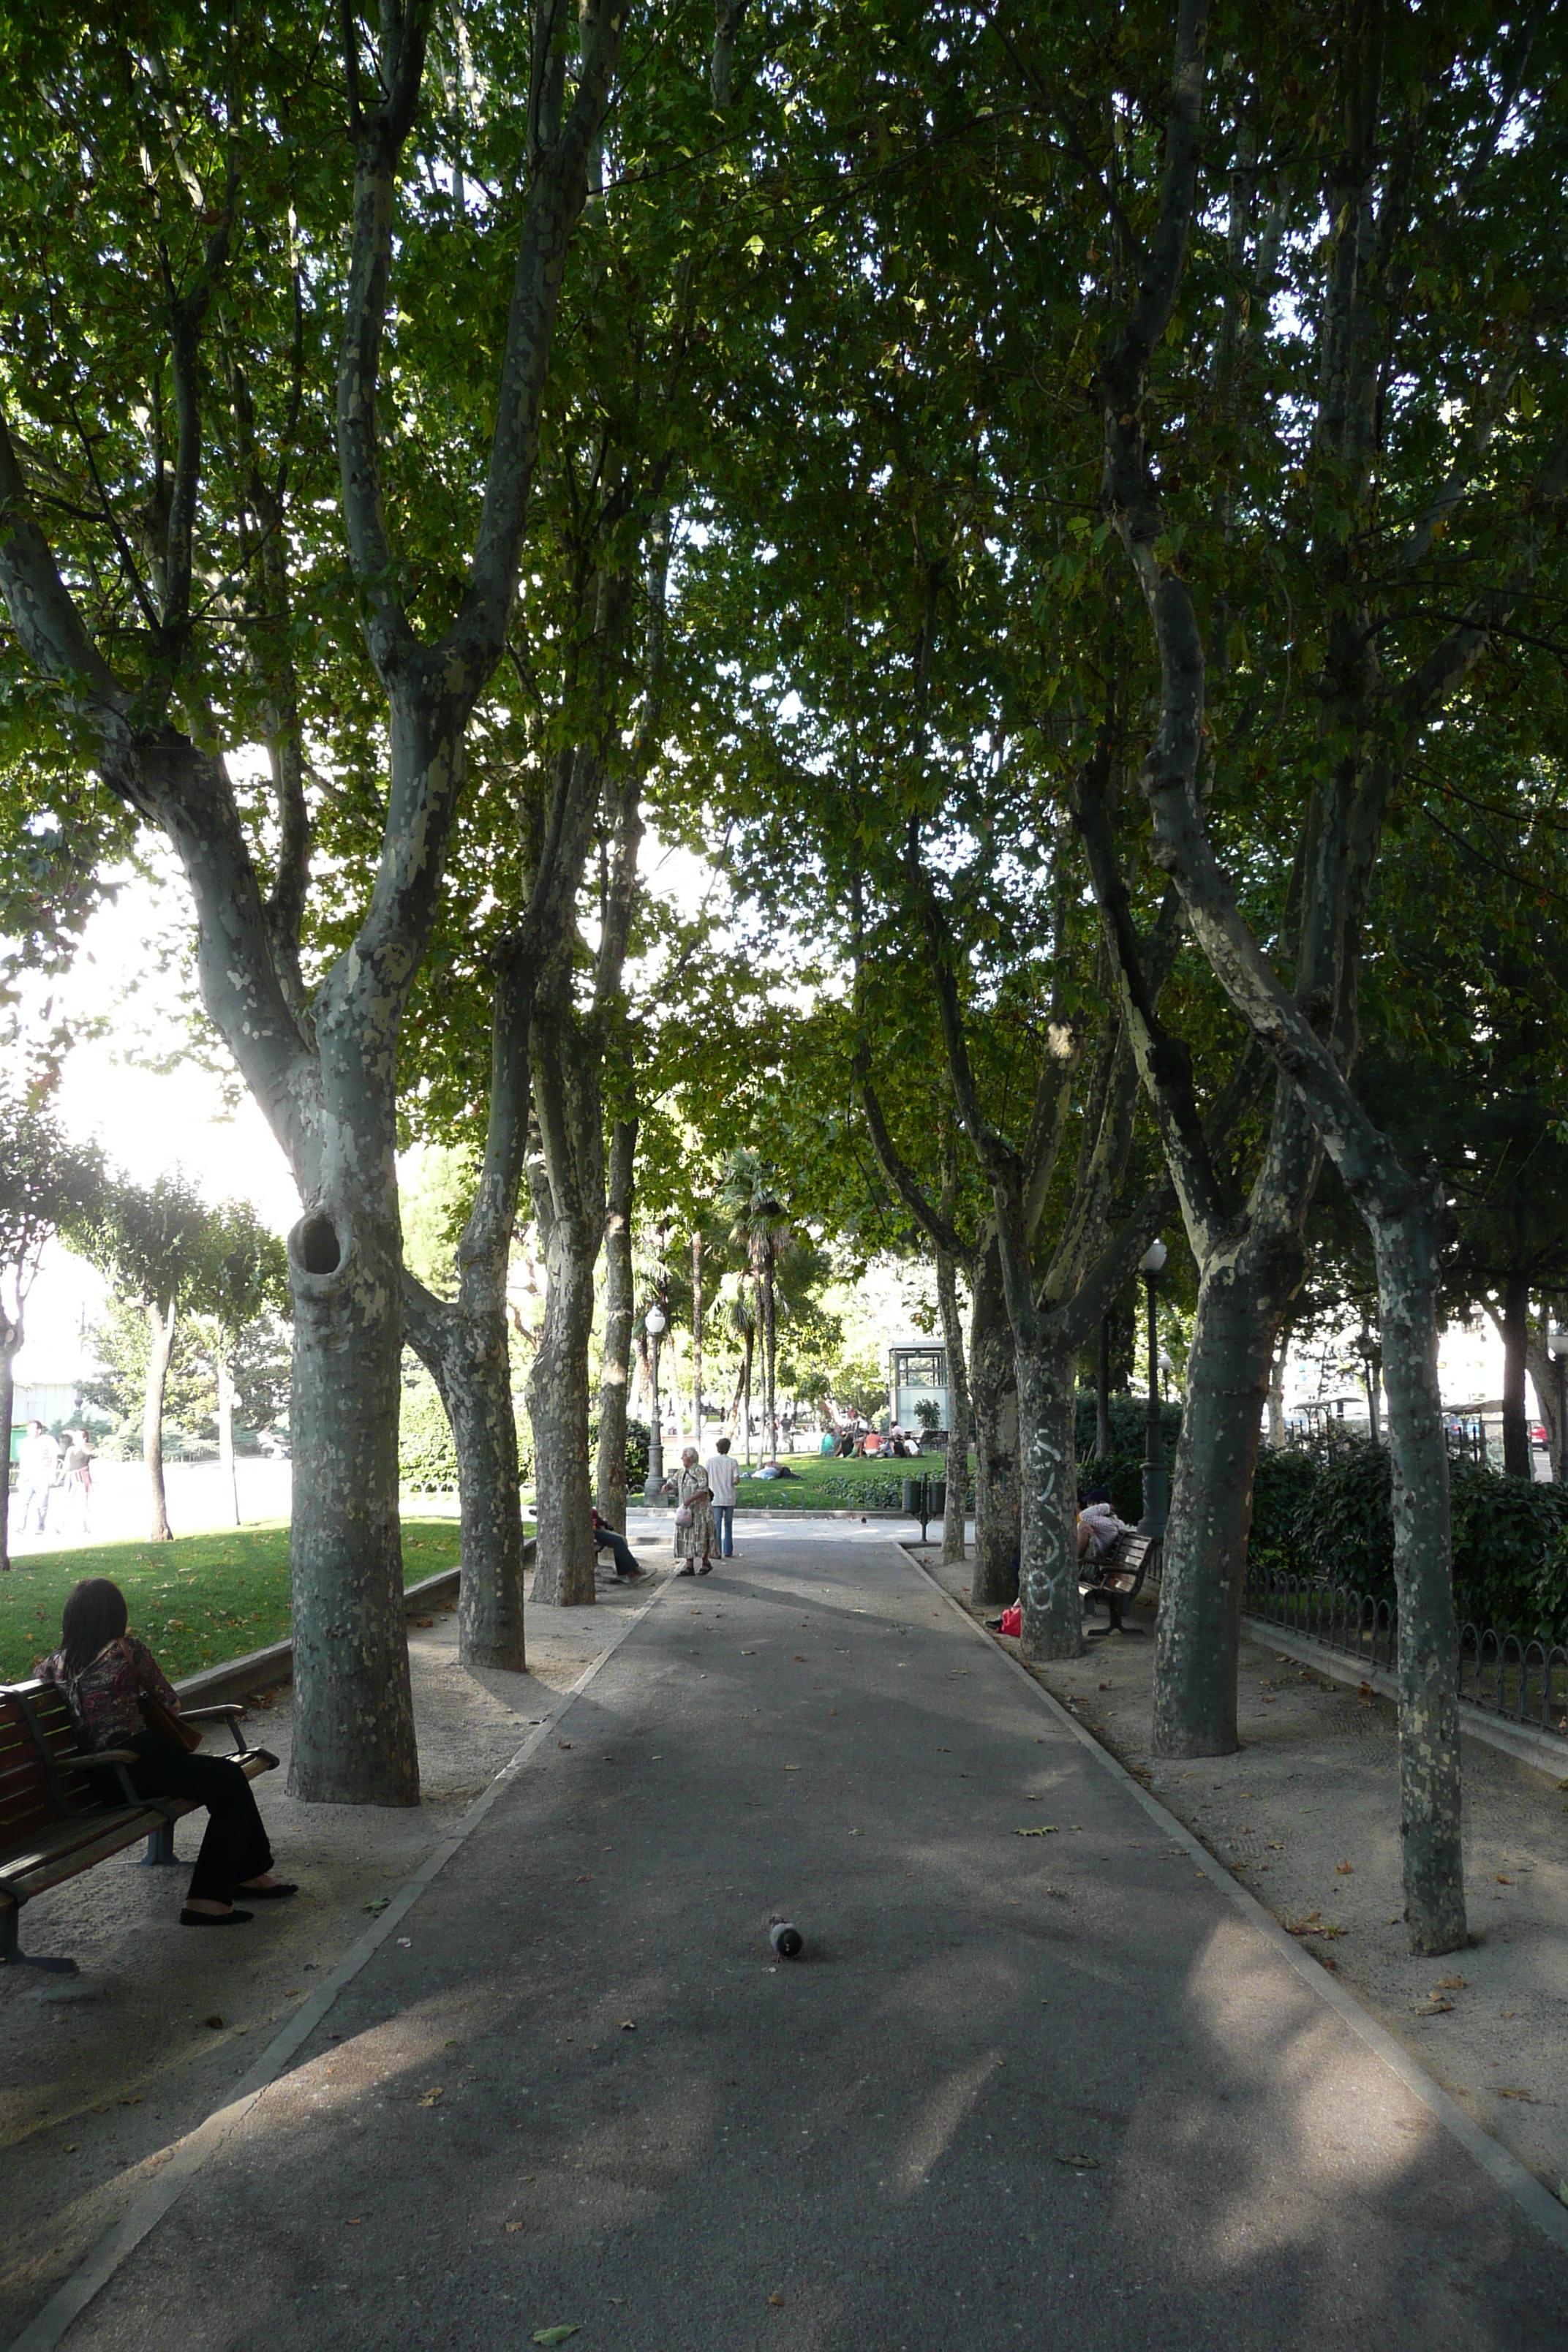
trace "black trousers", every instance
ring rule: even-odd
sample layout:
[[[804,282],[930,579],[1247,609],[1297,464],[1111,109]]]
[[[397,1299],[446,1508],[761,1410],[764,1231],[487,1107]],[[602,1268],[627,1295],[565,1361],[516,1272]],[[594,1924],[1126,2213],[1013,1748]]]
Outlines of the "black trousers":
[[[188,1891],[190,1899],[231,1902],[242,1882],[269,1872],[273,1859],[252,1787],[237,1763],[230,1759],[174,1750],[143,1731],[129,1742],[141,1759],[128,1773],[138,1797],[178,1797],[207,1807],[208,1820]]]
[[[609,1549],[615,1559],[616,1573],[624,1577],[637,1570],[639,1566],[624,1537],[616,1530],[602,1526],[595,1530],[595,1542],[597,1549]]]

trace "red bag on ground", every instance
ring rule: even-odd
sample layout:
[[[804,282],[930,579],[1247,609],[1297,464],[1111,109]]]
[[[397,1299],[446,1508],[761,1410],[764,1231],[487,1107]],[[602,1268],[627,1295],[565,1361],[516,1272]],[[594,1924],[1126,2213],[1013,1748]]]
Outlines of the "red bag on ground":
[[[1015,1604],[1004,1610],[998,1630],[1002,1635],[1021,1636],[1021,1604]]]

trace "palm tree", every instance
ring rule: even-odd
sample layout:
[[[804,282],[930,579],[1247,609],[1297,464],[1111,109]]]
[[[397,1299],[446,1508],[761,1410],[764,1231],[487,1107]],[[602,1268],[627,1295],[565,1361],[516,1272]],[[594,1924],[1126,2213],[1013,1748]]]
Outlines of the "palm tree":
[[[744,1251],[756,1301],[756,1323],[763,1343],[764,1414],[767,1445],[764,1458],[776,1462],[775,1360],[776,1356],[776,1274],[779,1256],[792,1234],[787,1211],[778,1193],[776,1172],[748,1147],[733,1150],[716,1203],[730,1220],[731,1239]]]
[[[755,1311],[742,1287],[729,1305],[729,1320],[732,1330],[742,1343],[742,1358],[731,1411],[731,1418],[743,1410],[745,1461],[748,1471],[752,1463],[750,1413],[754,1344],[757,1326]]]

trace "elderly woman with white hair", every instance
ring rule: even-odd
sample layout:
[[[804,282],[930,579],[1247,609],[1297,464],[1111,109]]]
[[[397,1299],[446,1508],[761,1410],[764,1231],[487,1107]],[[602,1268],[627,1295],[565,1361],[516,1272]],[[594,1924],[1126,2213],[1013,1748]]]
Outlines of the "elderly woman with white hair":
[[[707,1473],[700,1465],[695,1447],[683,1448],[678,1485],[674,1538],[675,1556],[685,1563],[678,1571],[682,1576],[710,1573],[712,1558],[720,1549]]]

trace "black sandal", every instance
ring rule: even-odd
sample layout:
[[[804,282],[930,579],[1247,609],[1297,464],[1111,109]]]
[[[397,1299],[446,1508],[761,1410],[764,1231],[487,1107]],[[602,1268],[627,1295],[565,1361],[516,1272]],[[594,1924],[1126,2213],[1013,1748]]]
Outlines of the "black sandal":
[[[294,1895],[299,1892],[298,1883],[279,1882],[268,1886],[243,1886],[238,1890],[247,1901],[256,1900],[270,1901],[286,1899]]]
[[[214,1914],[183,1908],[180,1914],[180,1922],[183,1926],[205,1927],[226,1927],[252,1922],[254,1915],[244,1908],[233,1907],[226,1912]]]

